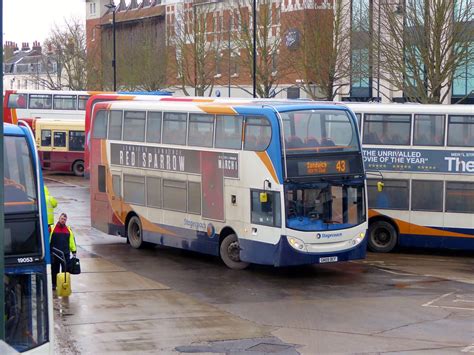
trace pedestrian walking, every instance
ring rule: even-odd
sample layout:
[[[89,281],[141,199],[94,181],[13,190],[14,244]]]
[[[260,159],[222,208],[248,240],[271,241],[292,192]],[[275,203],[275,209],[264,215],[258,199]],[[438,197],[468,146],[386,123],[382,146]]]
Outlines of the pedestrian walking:
[[[52,259],[52,277],[53,289],[56,289],[56,279],[61,267],[62,272],[67,272],[66,268],[70,265],[70,253],[72,253],[75,258],[77,250],[74,235],[70,227],[66,225],[67,219],[67,215],[62,212],[56,225],[52,228],[50,236],[50,243]],[[53,248],[57,249],[64,253],[65,260],[63,261],[54,255]]]
[[[49,191],[46,185],[44,187],[45,198],[47,210],[48,227],[50,234],[54,223],[54,209],[58,206],[57,201],[54,197],[49,194]]]

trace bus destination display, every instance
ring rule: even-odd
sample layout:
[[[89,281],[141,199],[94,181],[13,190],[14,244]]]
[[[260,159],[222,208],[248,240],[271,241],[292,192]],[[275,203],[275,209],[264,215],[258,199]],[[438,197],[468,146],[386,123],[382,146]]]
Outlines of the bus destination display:
[[[350,166],[348,161],[344,159],[339,159],[335,160],[330,160],[308,161],[298,161],[298,175],[303,176],[322,174],[342,174],[350,172]]]

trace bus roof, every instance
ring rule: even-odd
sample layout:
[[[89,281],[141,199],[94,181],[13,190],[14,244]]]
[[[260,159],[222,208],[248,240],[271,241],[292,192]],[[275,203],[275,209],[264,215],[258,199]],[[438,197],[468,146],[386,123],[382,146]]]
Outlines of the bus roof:
[[[330,102],[321,102],[301,100],[286,100],[264,99],[239,99],[195,100],[183,100],[168,98],[161,100],[144,100],[130,101],[126,100],[103,102],[101,103],[108,106],[112,109],[164,109],[180,111],[185,110],[187,111],[202,112],[217,114],[234,114],[238,113],[232,109],[234,107],[263,108],[261,106],[272,107],[279,111],[300,110],[306,109],[309,107],[316,109],[347,109],[346,105],[340,103]]]
[[[460,105],[428,104],[404,103],[405,104],[393,103],[365,103],[345,102],[345,104],[355,112],[374,113],[378,113],[409,114],[413,113],[428,114],[474,114],[474,105]]]
[[[25,135],[25,133],[23,129],[16,125],[7,123],[4,123],[4,135]]]

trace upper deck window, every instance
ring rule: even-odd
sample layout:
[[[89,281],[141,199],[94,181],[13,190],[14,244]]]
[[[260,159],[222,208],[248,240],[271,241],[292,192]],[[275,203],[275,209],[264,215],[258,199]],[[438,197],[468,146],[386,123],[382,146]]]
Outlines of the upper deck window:
[[[410,129],[411,119],[410,115],[372,114],[365,114],[364,125],[363,143],[368,144],[393,145],[410,145]]]
[[[93,137],[96,138],[101,139],[106,138],[107,134],[107,111],[103,110],[101,110],[96,113],[94,121],[93,132]]]
[[[242,116],[216,115],[216,131],[215,146],[216,148],[237,149],[241,149],[242,145],[242,126],[243,120]]]
[[[261,151],[265,150],[268,146],[271,140],[271,126],[269,121],[265,117],[253,116],[247,116],[245,124],[244,149],[246,150]]]
[[[122,120],[123,112],[121,111],[110,111],[109,120],[109,126],[108,139],[111,140],[121,140],[122,138]]]
[[[146,137],[146,141],[152,143],[160,143],[161,141],[161,130],[162,116],[162,112],[148,112],[147,122]]]
[[[125,111],[124,117],[124,121],[123,136],[124,140],[130,141],[143,142],[145,139],[145,127],[146,111]]]
[[[10,94],[8,101],[8,108],[17,108],[26,109],[27,107],[27,94]]]
[[[163,143],[171,144],[186,145],[186,137],[187,113],[171,113],[165,112],[163,118]]]
[[[29,108],[32,109],[51,109],[52,107],[52,95],[48,94],[30,94],[29,97]]]
[[[58,110],[76,110],[76,106],[77,96],[73,95],[54,95],[53,109]]]
[[[190,114],[189,121],[189,130],[188,145],[190,146],[213,147],[214,115],[202,114]]]
[[[78,98],[78,110],[84,110],[86,109],[86,105],[88,100],[90,96],[88,95],[79,95]]]
[[[474,147],[474,116],[449,116],[448,131],[448,146],[453,146]]]
[[[343,110],[313,109],[311,110],[306,110],[286,112],[281,112],[284,128],[284,135],[287,154],[297,154],[302,152],[315,151],[356,151],[359,149],[357,128],[355,122],[353,122],[349,113]]]
[[[436,146],[440,146],[444,145],[444,128],[445,116],[441,115],[415,115],[414,135],[414,139],[413,144],[415,145]]]

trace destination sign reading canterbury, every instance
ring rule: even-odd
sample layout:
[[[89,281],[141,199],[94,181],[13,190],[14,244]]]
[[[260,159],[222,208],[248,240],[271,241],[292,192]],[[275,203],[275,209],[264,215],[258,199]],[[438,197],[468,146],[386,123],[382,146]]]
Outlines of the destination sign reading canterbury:
[[[201,174],[201,152],[196,150],[170,148],[124,144],[111,143],[111,164],[135,168],[139,168],[166,171]],[[216,152],[217,166],[219,170],[223,170],[223,176],[234,178],[238,178],[239,164],[238,154]]]

